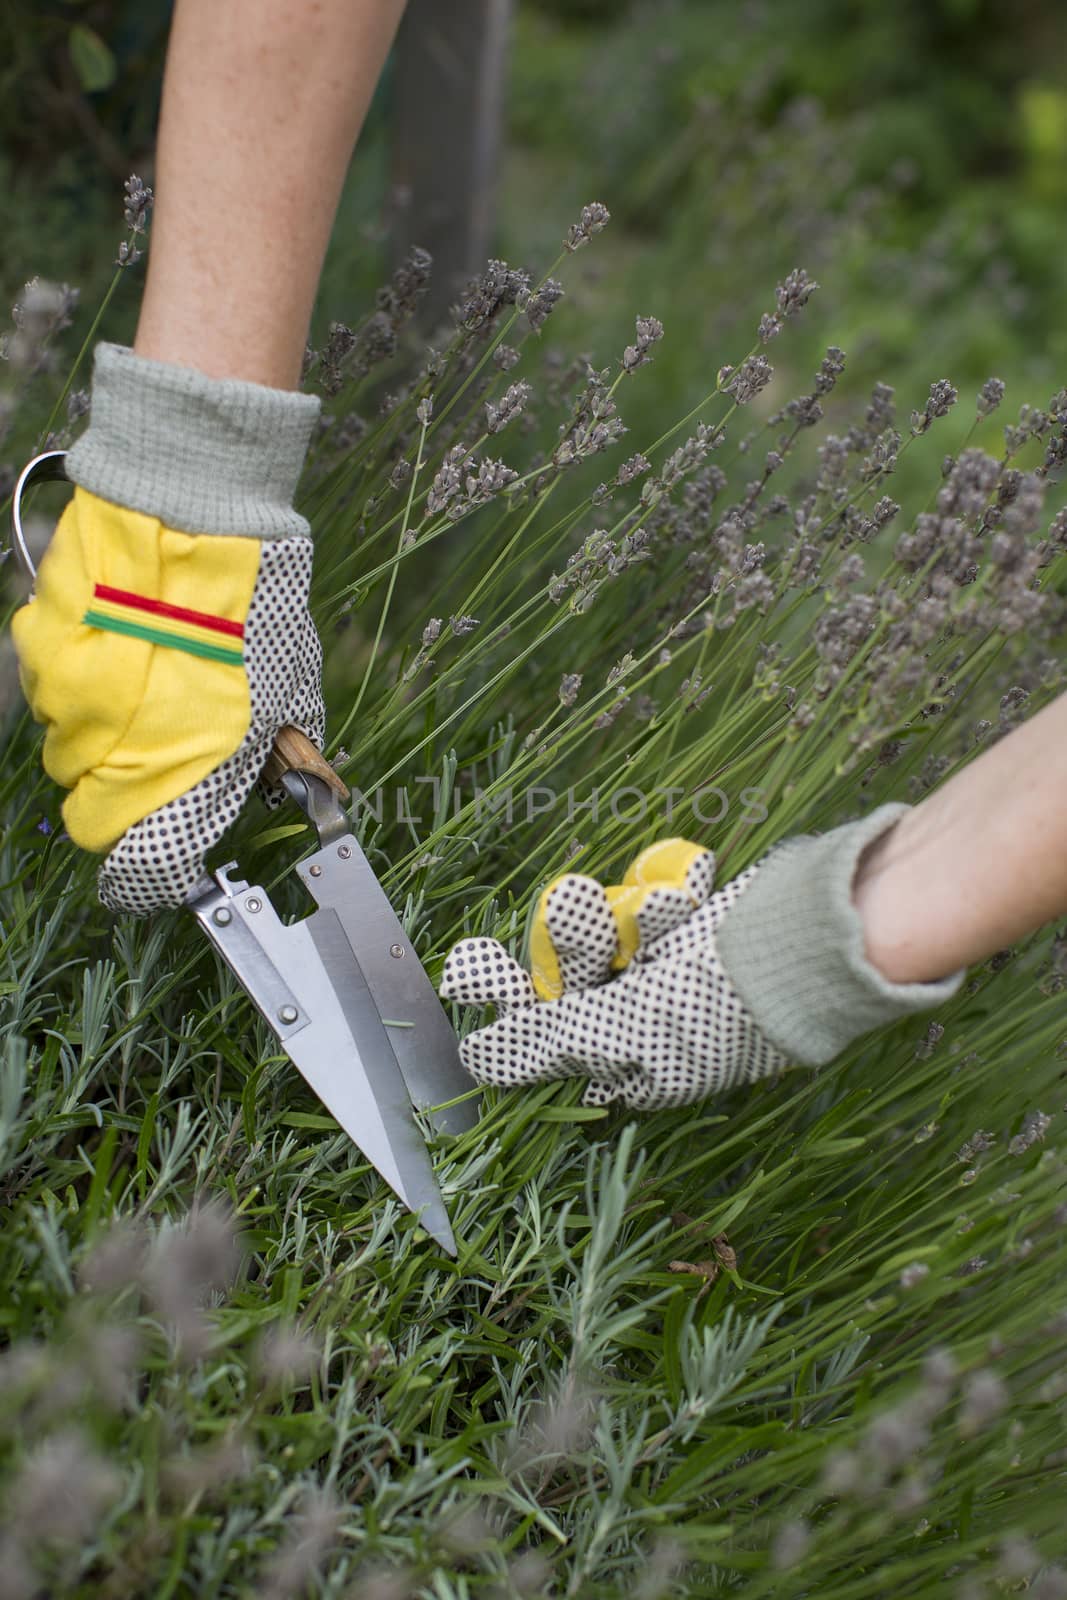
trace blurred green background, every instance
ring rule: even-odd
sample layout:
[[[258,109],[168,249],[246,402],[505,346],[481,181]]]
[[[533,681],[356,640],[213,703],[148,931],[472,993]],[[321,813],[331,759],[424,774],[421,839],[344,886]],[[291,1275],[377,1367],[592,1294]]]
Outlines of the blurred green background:
[[[775,281],[801,264],[822,284],[799,328],[768,351],[780,372],[766,408],[806,385],[826,343],[845,347],[850,365],[834,404],[854,402],[877,379],[894,384],[904,415],[940,376],[956,382],[964,399],[991,373],[1008,381],[1008,403],[979,440],[991,449],[1023,399],[1042,405],[1067,376],[1067,248],[1067,97],[1062,0],[666,0],[517,0],[498,202],[497,249],[512,262],[544,270],[582,202],[602,199],[614,214],[611,230],[567,266],[570,298],[545,331],[545,344],[613,363],[631,334],[634,313],[659,315],[668,333],[626,412],[639,438],[707,392],[719,366],[747,352],[760,311],[772,306]],[[132,170],[151,181],[152,141],[169,7],[155,0],[9,0],[0,22],[0,289],[8,304],[33,273],[79,285],[82,309],[68,340],[74,349],[107,285],[121,228],[121,180]],[[357,320],[387,270],[388,72],[351,171],[322,283],[315,336],[330,319]],[[109,308],[104,335],[127,341],[133,334],[142,264]]]

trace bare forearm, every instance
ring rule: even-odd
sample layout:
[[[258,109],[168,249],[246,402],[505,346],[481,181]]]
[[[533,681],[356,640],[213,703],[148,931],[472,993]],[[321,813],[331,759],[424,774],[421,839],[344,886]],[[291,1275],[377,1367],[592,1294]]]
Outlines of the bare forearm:
[[[196,367],[211,377],[238,377],[280,388],[297,387],[311,311],[347,165],[402,11],[402,0],[177,0],[167,57],[155,179],[156,201],[148,277],[135,344],[137,354]]]
[[[893,981],[931,981],[986,957],[1067,911],[1067,695],[1062,696],[985,752],[906,815],[862,859],[852,895],[863,917],[867,952],[874,965]]]

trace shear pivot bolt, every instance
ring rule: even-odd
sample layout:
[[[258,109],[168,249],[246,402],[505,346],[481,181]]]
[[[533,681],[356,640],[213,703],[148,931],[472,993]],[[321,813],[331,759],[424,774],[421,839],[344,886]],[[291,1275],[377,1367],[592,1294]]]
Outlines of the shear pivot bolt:
[[[309,867],[309,874],[313,877],[317,877],[321,876],[322,870],[321,865],[316,864]]]
[[[279,1017],[282,1023],[287,1024],[295,1023],[298,1019],[299,1014],[297,1008],[289,1003],[281,1007],[279,1011]]]
[[[220,926],[226,926],[232,921],[232,914],[230,910],[224,907],[221,907],[213,913],[213,921]]]
[[[257,898],[251,895],[246,902],[246,909],[251,913],[256,913],[260,911],[262,902]]]
[[[340,858],[346,860],[351,857],[351,848],[346,845],[339,846],[338,854]]]
[[[390,954],[393,958],[398,959],[402,958],[405,953],[405,949],[400,943],[394,943],[390,948]]]

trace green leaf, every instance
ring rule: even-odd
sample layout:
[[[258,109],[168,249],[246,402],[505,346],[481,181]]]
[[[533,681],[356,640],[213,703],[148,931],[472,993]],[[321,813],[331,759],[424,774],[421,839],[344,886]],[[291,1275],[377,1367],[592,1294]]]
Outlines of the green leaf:
[[[111,50],[94,30],[81,23],[76,23],[71,28],[68,40],[68,49],[71,61],[83,89],[88,93],[100,92],[110,87],[115,81],[117,74],[117,66]]]

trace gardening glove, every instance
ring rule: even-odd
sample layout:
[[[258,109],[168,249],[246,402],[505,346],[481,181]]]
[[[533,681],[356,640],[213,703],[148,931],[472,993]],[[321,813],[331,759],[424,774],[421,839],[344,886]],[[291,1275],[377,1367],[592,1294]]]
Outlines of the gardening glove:
[[[40,564],[35,595],[12,620],[21,682],[32,713],[46,728],[43,759],[48,775],[69,791],[62,808],[65,827],[76,846],[107,854],[98,874],[100,898],[111,909],[141,914],[181,903],[203,875],[203,857],[237,817],[259,777],[280,726],[291,723],[321,747],[325,720],[320,687],[321,647],[307,608],[313,551],[307,523],[290,504],[320,404],[316,398],[235,380],[213,380],[192,369],[142,358],[123,347],[101,343],[95,353],[90,425],[68,454],[65,470],[77,486]],[[261,784],[266,803],[278,803],[284,792]]]
[[[861,916],[850,900],[859,856],[910,808],[895,803],[824,835],[798,836],[782,843],[719,890],[714,889],[714,856],[699,846],[675,838],[650,847],[630,866],[621,885],[604,888],[592,878],[569,873],[548,886],[539,901],[530,934],[530,974],[495,941],[481,937],[461,941],[446,958],[441,995],[468,1004],[495,1004],[497,1021],[468,1035],[460,1044],[463,1063],[477,1081],[509,1086],[580,1075],[589,1079],[583,1103],[600,1106],[618,1100],[639,1111],[689,1103],[714,1092],[774,1074],[791,1063],[822,1065],[869,1029],[938,1004],[959,990],[964,969],[934,983],[893,984],[865,956]]]

